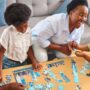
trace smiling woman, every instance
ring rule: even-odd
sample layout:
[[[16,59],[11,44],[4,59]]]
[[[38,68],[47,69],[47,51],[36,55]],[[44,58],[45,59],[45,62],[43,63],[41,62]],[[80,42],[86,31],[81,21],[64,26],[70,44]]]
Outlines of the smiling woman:
[[[54,54],[57,56],[55,57],[62,58],[67,57],[72,54],[71,53],[73,48],[70,43],[73,41],[78,42],[76,43],[80,43],[80,40],[82,35],[84,31],[84,23],[87,19],[88,13],[88,4],[87,0],[72,0],[67,6],[67,13],[62,13],[56,14],[46,18],[47,19],[43,20],[36,25],[32,30],[33,32],[32,36],[34,40],[35,41],[33,45],[34,53],[36,57],[39,62],[44,62],[42,61],[48,60],[47,52],[47,48],[48,48],[55,51]]]
[[[88,8],[86,6],[82,5],[79,5],[74,9],[69,12],[68,10],[69,16],[70,17],[69,28],[70,32],[72,32],[74,28],[79,28],[87,19],[88,12]],[[71,7],[72,7],[72,6],[71,5]]]

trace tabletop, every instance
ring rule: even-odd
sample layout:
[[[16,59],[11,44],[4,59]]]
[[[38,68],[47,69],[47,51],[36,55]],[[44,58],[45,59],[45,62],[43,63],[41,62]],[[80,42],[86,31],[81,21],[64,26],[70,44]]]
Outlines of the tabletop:
[[[57,58],[51,61],[46,62],[42,63],[41,63],[43,67],[40,71],[37,72],[33,71],[32,67],[31,65],[27,65],[13,68],[8,69],[4,69],[3,72],[3,82],[8,83],[14,82],[18,82],[24,84],[26,86],[26,90],[90,90],[90,63],[87,62],[84,58],[78,57],[74,57],[70,58],[58,59]]]

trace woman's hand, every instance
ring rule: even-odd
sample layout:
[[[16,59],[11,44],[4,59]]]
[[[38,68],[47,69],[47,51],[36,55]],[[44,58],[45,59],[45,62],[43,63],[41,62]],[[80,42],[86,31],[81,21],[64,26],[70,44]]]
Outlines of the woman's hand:
[[[61,45],[61,47],[62,47],[60,51],[65,54],[68,55],[70,55],[72,51],[72,46],[71,48],[70,43],[66,44]]]
[[[78,43],[74,41],[70,41],[69,44],[70,45],[72,49],[78,49],[79,48],[79,44]]]

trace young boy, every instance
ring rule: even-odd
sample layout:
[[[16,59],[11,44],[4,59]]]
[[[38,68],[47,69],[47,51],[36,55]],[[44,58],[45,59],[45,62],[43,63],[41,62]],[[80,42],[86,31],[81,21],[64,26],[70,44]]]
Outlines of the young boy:
[[[26,59],[28,58],[31,59],[32,63],[34,69],[40,69],[41,67],[41,66],[36,60],[33,54],[32,48],[31,45],[32,45],[31,38],[31,33],[28,23],[29,17],[30,19],[31,12],[30,8],[25,5],[26,4],[15,3],[7,7],[6,11],[5,12],[5,18],[6,22],[9,26],[6,28],[2,34],[1,38],[0,39],[0,80],[2,77],[2,59],[4,59],[3,62],[3,68],[15,67],[17,66],[26,65],[27,63]],[[4,53],[5,53],[5,57],[3,58]]]
[[[76,51],[76,53],[75,54],[80,57],[84,57],[86,60],[90,62],[90,57],[89,53],[85,52],[88,51],[90,51],[90,44],[86,45],[82,45],[78,44],[77,43],[73,41],[72,43],[71,41],[72,45],[70,45],[74,48],[75,48],[82,51]]]

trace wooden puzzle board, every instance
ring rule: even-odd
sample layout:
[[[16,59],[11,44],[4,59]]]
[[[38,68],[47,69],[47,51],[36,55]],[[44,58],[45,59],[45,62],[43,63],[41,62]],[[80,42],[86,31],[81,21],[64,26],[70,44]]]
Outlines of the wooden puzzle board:
[[[55,60],[44,63],[42,63],[43,67],[43,69],[38,72],[33,72],[33,70],[32,70],[30,65],[25,66],[21,67],[14,68],[3,70],[4,82],[6,79],[6,75],[11,75],[11,82],[18,81],[16,82],[20,82],[19,78],[21,79],[21,82],[26,85],[28,89],[26,90],[90,90],[90,76],[87,76],[86,73],[90,73],[90,69],[85,70],[85,74],[79,72],[83,69],[82,68],[86,61],[82,58],[76,57],[72,58],[58,59],[55,59]],[[74,80],[74,76],[72,66],[72,61],[73,59],[76,63],[78,78],[78,82],[75,82]],[[63,73],[66,77],[63,78],[60,73]],[[18,79],[17,75],[19,75],[19,77]],[[68,78],[69,80],[69,81],[67,80]]]

